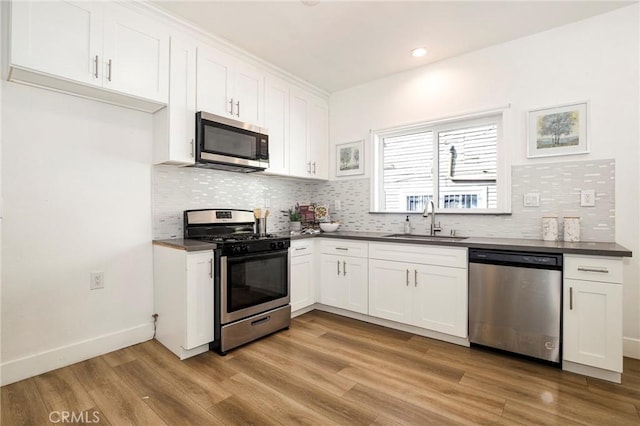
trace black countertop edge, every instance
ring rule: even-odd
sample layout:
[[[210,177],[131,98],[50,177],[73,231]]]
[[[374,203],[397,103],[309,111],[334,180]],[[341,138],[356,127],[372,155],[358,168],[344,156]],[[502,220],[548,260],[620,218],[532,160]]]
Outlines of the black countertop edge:
[[[391,233],[373,232],[354,232],[344,231],[344,232],[292,235],[290,239],[295,240],[320,237],[326,238],[349,239],[376,242],[414,244],[489,249],[529,251],[535,251],[545,253],[555,253],[618,257],[632,257],[632,252],[626,248],[616,243],[602,242],[554,242],[530,239],[506,238],[489,238],[471,237],[456,241],[447,240],[443,241],[396,237],[387,237]]]
[[[189,252],[196,251],[213,250],[218,246],[214,243],[209,243],[196,240],[177,238],[173,239],[153,240],[153,245],[162,246],[182,250]]]

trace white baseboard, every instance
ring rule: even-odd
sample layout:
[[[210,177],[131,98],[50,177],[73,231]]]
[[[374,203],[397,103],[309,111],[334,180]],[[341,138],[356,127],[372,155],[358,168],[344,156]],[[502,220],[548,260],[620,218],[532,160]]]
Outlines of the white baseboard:
[[[640,339],[636,339],[627,337],[623,337],[623,356],[631,358],[640,359]]]
[[[3,386],[12,383],[98,356],[151,339],[153,334],[152,324],[148,323],[83,341],[27,356],[0,364],[0,385]]]

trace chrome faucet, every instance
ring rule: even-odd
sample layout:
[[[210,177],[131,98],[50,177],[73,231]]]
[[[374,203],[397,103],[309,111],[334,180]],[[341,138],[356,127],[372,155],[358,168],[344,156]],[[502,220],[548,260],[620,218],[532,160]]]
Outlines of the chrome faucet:
[[[435,217],[435,204],[433,200],[429,200],[423,212],[423,217],[427,217],[427,216],[431,215],[430,232],[430,236],[435,236],[435,233],[441,231],[440,222],[436,226]]]

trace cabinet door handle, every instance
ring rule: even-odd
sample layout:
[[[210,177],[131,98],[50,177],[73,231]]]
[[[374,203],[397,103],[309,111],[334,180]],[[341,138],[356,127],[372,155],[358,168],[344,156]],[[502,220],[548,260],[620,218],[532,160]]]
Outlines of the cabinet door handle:
[[[313,162],[312,164],[313,168],[313,172],[312,172],[315,176],[316,172],[316,162]]]
[[[311,173],[311,162],[308,162],[307,165],[308,165],[307,170],[310,175]]]
[[[108,62],[108,73],[107,78],[110,83],[112,80],[112,59],[109,59]]]
[[[209,272],[210,278],[213,278],[213,259],[211,259],[209,260],[210,266],[210,270]]]
[[[343,276],[346,276],[347,272],[346,274],[346,261],[343,261]]]
[[[607,268],[605,267],[600,268],[594,267],[578,267],[577,270],[583,272],[590,272],[603,273],[607,273],[609,272]]]
[[[337,260],[337,273],[339,276],[341,272],[340,269],[340,262],[341,261]]]
[[[569,300],[570,310],[573,310],[573,290],[571,286],[569,289]]]
[[[300,251],[305,250],[308,248],[306,247],[302,247],[300,248],[295,248],[295,251]]]
[[[409,284],[409,269],[406,269],[406,285],[408,288]]]
[[[414,270],[414,287],[417,287],[418,283],[417,279],[418,275],[418,274],[417,270]]]
[[[229,101],[230,108],[229,112],[232,116],[234,115],[233,110],[233,99],[232,97]]]
[[[100,56],[96,55],[94,61],[94,65],[95,69],[94,76],[96,79],[99,78],[99,57]]]
[[[195,148],[194,145],[194,139],[192,138],[190,142],[191,149],[190,152],[190,156],[193,158],[195,154],[194,153]]]
[[[238,100],[236,103],[236,116],[239,117],[240,115],[240,103]]]
[[[337,250],[348,251],[348,248],[340,247],[336,247],[335,249]]]

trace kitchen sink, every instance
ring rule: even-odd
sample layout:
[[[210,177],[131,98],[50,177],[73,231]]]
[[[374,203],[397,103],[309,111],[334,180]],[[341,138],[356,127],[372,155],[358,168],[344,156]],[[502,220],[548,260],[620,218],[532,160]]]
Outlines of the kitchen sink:
[[[455,242],[464,240],[469,237],[452,236],[440,235],[412,234],[406,234],[401,233],[397,234],[388,234],[383,236],[389,238],[394,238],[413,239],[427,241]]]

